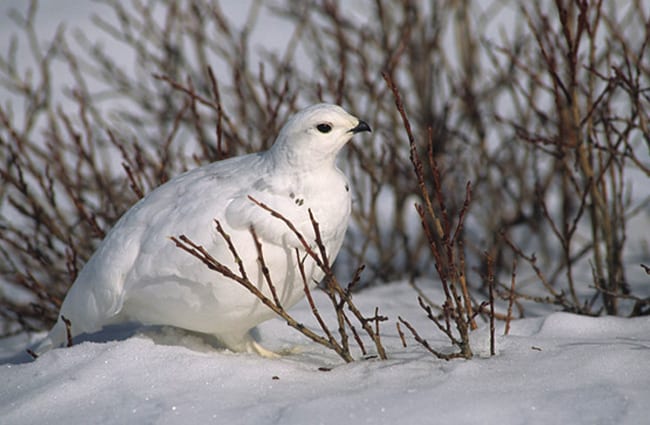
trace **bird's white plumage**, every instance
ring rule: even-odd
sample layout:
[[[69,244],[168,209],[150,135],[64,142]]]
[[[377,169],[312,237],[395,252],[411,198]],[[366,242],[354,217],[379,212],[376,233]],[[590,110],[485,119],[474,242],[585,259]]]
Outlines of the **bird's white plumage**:
[[[301,245],[286,225],[250,200],[249,196],[265,203],[288,218],[309,241],[315,237],[308,214],[310,208],[319,224],[322,238],[332,261],[340,249],[348,223],[351,202],[347,179],[335,165],[336,155],[355,132],[370,130],[368,126],[336,105],[318,104],[298,112],[285,124],[272,147],[267,151],[216,162],[187,172],[167,182],[144,197],[121,217],[82,270],[64,300],[60,315],[70,320],[72,335],[99,331],[104,325],[125,322],[174,326],[214,335],[233,351],[263,351],[249,335],[250,329],[274,315],[244,288],[205,267],[200,261],[176,247],[168,237],[183,234],[204,247],[218,260],[233,269],[237,267],[225,242],[215,229],[214,220],[218,219],[236,247],[250,279],[268,294],[261,274],[250,226],[254,227],[262,243],[266,262],[284,307],[290,307],[304,296],[302,280],[295,259],[295,248]],[[60,319],[35,351],[39,354],[66,341],[66,327]],[[309,281],[319,281],[323,274],[310,260],[305,266]]]

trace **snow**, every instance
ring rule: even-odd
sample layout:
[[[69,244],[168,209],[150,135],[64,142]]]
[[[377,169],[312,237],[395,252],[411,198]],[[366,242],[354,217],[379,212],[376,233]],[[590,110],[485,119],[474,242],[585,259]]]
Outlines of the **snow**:
[[[407,318],[436,348],[443,349],[449,345],[420,312],[412,289],[404,282],[365,290],[355,297],[360,307],[368,312],[381,304],[391,323],[384,326],[383,340],[390,357],[387,361],[372,359],[346,364],[332,352],[309,341],[277,319],[260,326],[259,339],[271,349],[297,351],[277,359],[265,359],[255,355],[231,353],[215,347],[198,335],[170,328],[108,329],[71,347],[53,350],[31,362],[21,350],[25,342],[16,338],[3,341],[0,353],[0,417],[4,425],[89,423],[100,424],[274,423],[283,424],[392,424],[469,423],[498,424],[637,424],[645,422],[650,388],[650,364],[648,360],[650,318],[586,317],[557,312],[544,317],[513,321],[509,335],[503,336],[503,328],[497,328],[497,356],[489,357],[487,325],[472,334],[476,357],[471,360],[444,361],[433,357],[409,337],[407,348],[403,348],[393,324],[398,315]],[[307,304],[301,302],[291,313],[312,327],[316,326]],[[323,313],[327,313],[324,294],[318,294]]]

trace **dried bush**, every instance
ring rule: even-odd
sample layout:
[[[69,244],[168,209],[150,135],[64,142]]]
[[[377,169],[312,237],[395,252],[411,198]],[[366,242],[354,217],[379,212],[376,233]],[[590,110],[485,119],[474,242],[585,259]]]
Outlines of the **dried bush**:
[[[432,347],[415,329],[406,319],[398,317],[399,322],[405,325],[417,341],[438,358],[448,360],[456,357],[471,358],[473,354],[470,346],[469,331],[476,328],[473,303],[467,283],[463,231],[464,221],[471,199],[471,182],[467,183],[464,205],[459,213],[455,225],[449,216],[441,185],[440,171],[435,155],[431,128],[428,133],[427,150],[427,158],[428,168],[433,176],[433,194],[429,193],[424,173],[424,166],[398,89],[389,75],[383,75],[395,98],[396,106],[401,116],[410,146],[410,157],[423,201],[415,206],[421,221],[423,231],[427,238],[444,294],[444,303],[439,308],[442,312],[442,321],[433,313],[433,303],[425,301],[424,297],[418,296],[419,305],[425,311],[427,316],[459,351],[452,353],[444,353]],[[456,331],[451,330],[454,324]],[[398,331],[402,334],[398,325]]]
[[[241,260],[237,248],[231,241],[230,237],[216,220],[216,229],[228,246],[240,270],[234,271],[215,258],[201,246],[196,244],[184,235],[172,238],[178,247],[199,259],[209,268],[245,288],[292,327],[313,341],[334,351],[347,363],[354,360],[349,341],[351,332],[359,348],[364,356],[369,355],[354,323],[357,323],[374,343],[378,357],[383,360],[388,358],[381,342],[379,325],[388,318],[380,315],[376,307],[373,317],[367,317],[357,308],[352,299],[351,290],[358,281],[363,267],[358,269],[350,283],[344,288],[339,282],[334,273],[324,245],[321,239],[319,227],[310,210],[309,212],[315,235],[315,241],[309,241],[299,232],[291,221],[265,204],[251,198],[259,207],[268,211],[271,215],[284,223],[290,231],[294,233],[302,245],[301,249],[295,248],[296,259],[303,282],[304,293],[310,305],[312,313],[323,333],[319,334],[295,319],[283,306],[277,294],[276,287],[270,275],[263,253],[263,246],[254,229],[250,229],[258,253],[258,263],[263,273],[266,287],[271,296],[266,295],[257,283],[250,280]],[[308,281],[304,269],[305,258],[310,258],[324,274],[323,287],[336,314],[338,330],[338,339],[322,317],[315,303],[311,292],[315,282]],[[346,310],[353,316],[354,322],[350,318]],[[317,251],[311,246],[315,244]]]
[[[516,80],[526,83],[513,85],[511,93],[517,107],[512,116],[498,114],[495,118],[510,128],[514,136],[535,159],[529,164],[534,178],[530,179],[528,191],[532,195],[539,227],[550,236],[542,239],[556,254],[545,261],[544,271],[536,271],[551,297],[549,301],[561,306],[566,310],[587,314],[639,314],[648,311],[649,298],[629,297],[632,288],[626,277],[624,256],[629,220],[648,206],[648,197],[635,205],[630,197],[632,173],[650,174],[647,151],[650,147],[647,124],[650,102],[647,92],[650,82],[649,68],[643,65],[650,40],[648,10],[639,2],[631,4],[626,14],[619,18],[614,4],[603,2],[567,2],[556,0],[553,10],[545,10],[538,4],[520,9],[530,38],[519,50],[507,44],[498,49],[508,58]],[[512,242],[512,232],[503,238],[515,254],[534,266],[537,258],[521,252],[522,241]],[[632,298],[633,304],[621,309],[620,301]],[[591,269],[592,279],[580,271]],[[587,286],[590,279],[593,292]]]

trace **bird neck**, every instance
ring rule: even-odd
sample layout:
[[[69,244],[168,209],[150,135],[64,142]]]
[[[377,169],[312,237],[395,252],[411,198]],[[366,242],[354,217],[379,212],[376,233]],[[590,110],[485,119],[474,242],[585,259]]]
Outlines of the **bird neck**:
[[[276,143],[267,153],[270,161],[272,161],[274,167],[287,167],[294,172],[302,172],[315,173],[323,171],[336,170],[336,153],[325,152],[325,153],[303,148],[299,151],[290,148],[281,144]]]

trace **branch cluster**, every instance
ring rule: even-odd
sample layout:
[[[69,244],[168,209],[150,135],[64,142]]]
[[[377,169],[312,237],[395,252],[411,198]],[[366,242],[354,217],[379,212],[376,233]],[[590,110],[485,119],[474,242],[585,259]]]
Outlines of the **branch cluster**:
[[[381,341],[379,325],[388,318],[380,315],[376,308],[373,317],[367,317],[357,308],[352,299],[351,291],[359,280],[363,267],[359,267],[352,280],[345,288],[341,286],[332,270],[326,250],[321,238],[318,223],[309,210],[310,218],[315,234],[316,252],[305,238],[288,219],[265,204],[251,198],[253,202],[284,223],[300,242],[303,248],[295,248],[296,261],[302,278],[304,292],[312,312],[323,334],[319,334],[295,319],[283,306],[269,272],[269,266],[264,257],[263,246],[253,226],[250,231],[256,246],[258,263],[271,296],[265,295],[257,282],[251,281],[244,267],[239,253],[220,223],[216,221],[216,229],[227,245],[238,268],[236,272],[215,258],[206,250],[183,235],[171,238],[178,247],[199,259],[209,268],[243,287],[292,327],[313,341],[334,351],[347,363],[354,360],[349,341],[351,333],[363,355],[369,355],[355,325],[360,326],[373,343],[379,359],[386,359],[387,355]],[[324,274],[324,283],[323,288],[330,301],[337,320],[338,337],[330,328],[320,313],[314,301],[312,290],[318,282],[309,282],[304,267],[306,258],[310,258]]]

